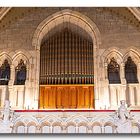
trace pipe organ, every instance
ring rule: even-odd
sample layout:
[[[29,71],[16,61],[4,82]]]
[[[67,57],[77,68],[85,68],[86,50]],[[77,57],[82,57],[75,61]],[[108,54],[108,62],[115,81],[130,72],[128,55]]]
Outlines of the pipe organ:
[[[92,41],[86,38],[81,36],[77,33],[72,32],[69,28],[65,28],[60,32],[56,33],[55,35],[51,36],[42,43],[40,53],[40,102],[39,104],[40,108],[93,108],[93,94],[94,90],[93,86],[94,82],[94,78],[93,57],[93,46]],[[74,104],[71,103],[74,102]],[[65,103],[62,102],[67,102]]]

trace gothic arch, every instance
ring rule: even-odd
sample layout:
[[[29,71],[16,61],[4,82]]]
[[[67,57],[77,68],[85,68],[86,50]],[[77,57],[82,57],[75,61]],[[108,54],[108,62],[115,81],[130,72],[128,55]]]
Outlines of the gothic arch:
[[[113,49],[106,50],[103,54],[103,56],[102,54],[104,64],[107,63],[108,64],[109,63],[111,58],[114,57],[118,64],[121,64],[123,60],[123,56],[122,53],[115,48],[111,48]]]
[[[35,97],[37,101],[39,97],[38,95],[39,93],[39,80],[40,62],[40,47],[44,36],[49,33],[49,31],[58,25],[62,23],[67,22],[74,24],[86,31],[92,39],[93,43],[94,59],[94,62],[92,63],[96,64],[94,67],[94,82],[96,86],[95,88],[94,86],[95,95],[95,99],[94,97],[95,103],[95,109],[96,107],[96,103],[97,105],[99,101],[98,82],[100,77],[96,77],[98,74],[99,63],[97,62],[98,60],[98,50],[101,43],[101,37],[100,32],[98,28],[94,22],[89,18],[78,12],[67,9],[55,13],[48,17],[40,23],[34,33],[32,41],[32,46],[35,48],[36,52],[36,69],[35,73],[36,73],[35,79],[36,83],[36,90]]]
[[[9,53],[4,52],[0,54],[0,64],[1,66],[6,58],[11,66],[12,60],[12,58],[7,54]]]
[[[17,50],[15,53],[17,54],[13,55],[12,60],[12,68],[13,74],[12,78],[14,82],[15,76],[15,69],[18,65],[21,59],[22,60],[23,60],[26,67],[27,74],[26,75],[26,80],[30,80],[29,79],[31,76],[30,66],[31,62],[32,59],[30,58],[32,58],[30,54],[27,52],[23,50]]]
[[[29,58],[25,55],[26,54],[22,52],[18,52],[17,55],[16,53],[14,57],[13,55],[13,65],[16,67],[17,66],[19,61],[20,61],[21,58],[28,67],[29,67]]]
[[[35,48],[36,49],[40,50],[40,45],[43,38],[45,34],[47,34],[51,29],[64,22],[69,22],[77,25],[83,29],[91,36],[94,41],[94,45],[97,47],[101,44],[101,40],[100,33],[95,23],[89,18],[78,12],[67,9],[55,13],[48,17],[40,23],[35,32],[33,36],[32,44]]]
[[[70,126],[72,126],[76,127],[76,123],[71,121],[66,124],[66,128]]]
[[[134,61],[136,65],[139,63],[140,63],[140,54],[138,53],[139,52],[133,49],[128,49],[130,50],[127,50],[123,57],[123,62],[125,63],[126,62],[128,57],[131,57],[133,61]]]

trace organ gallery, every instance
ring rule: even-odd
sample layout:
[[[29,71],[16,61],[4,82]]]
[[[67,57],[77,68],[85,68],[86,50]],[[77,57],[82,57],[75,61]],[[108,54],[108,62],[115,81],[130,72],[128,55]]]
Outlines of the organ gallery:
[[[140,133],[140,44],[140,8],[130,7],[1,7],[0,10],[0,133],[51,133],[83,133]]]

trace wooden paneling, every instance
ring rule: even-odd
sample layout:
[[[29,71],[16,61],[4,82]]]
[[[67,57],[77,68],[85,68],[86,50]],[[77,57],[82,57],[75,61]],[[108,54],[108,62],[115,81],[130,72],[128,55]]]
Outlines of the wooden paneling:
[[[92,85],[41,85],[40,88],[39,105],[40,109],[55,108],[61,109],[62,108],[66,109],[71,108],[94,108],[94,86]]]

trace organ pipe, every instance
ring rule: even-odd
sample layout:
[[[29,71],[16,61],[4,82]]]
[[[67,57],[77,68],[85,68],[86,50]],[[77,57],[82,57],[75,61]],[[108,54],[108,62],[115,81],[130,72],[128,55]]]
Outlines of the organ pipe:
[[[87,39],[82,37],[82,35],[80,35],[71,31],[67,28],[51,36],[42,44],[41,48],[40,71],[40,84],[93,84],[94,79],[93,78],[93,46],[91,42]]]

